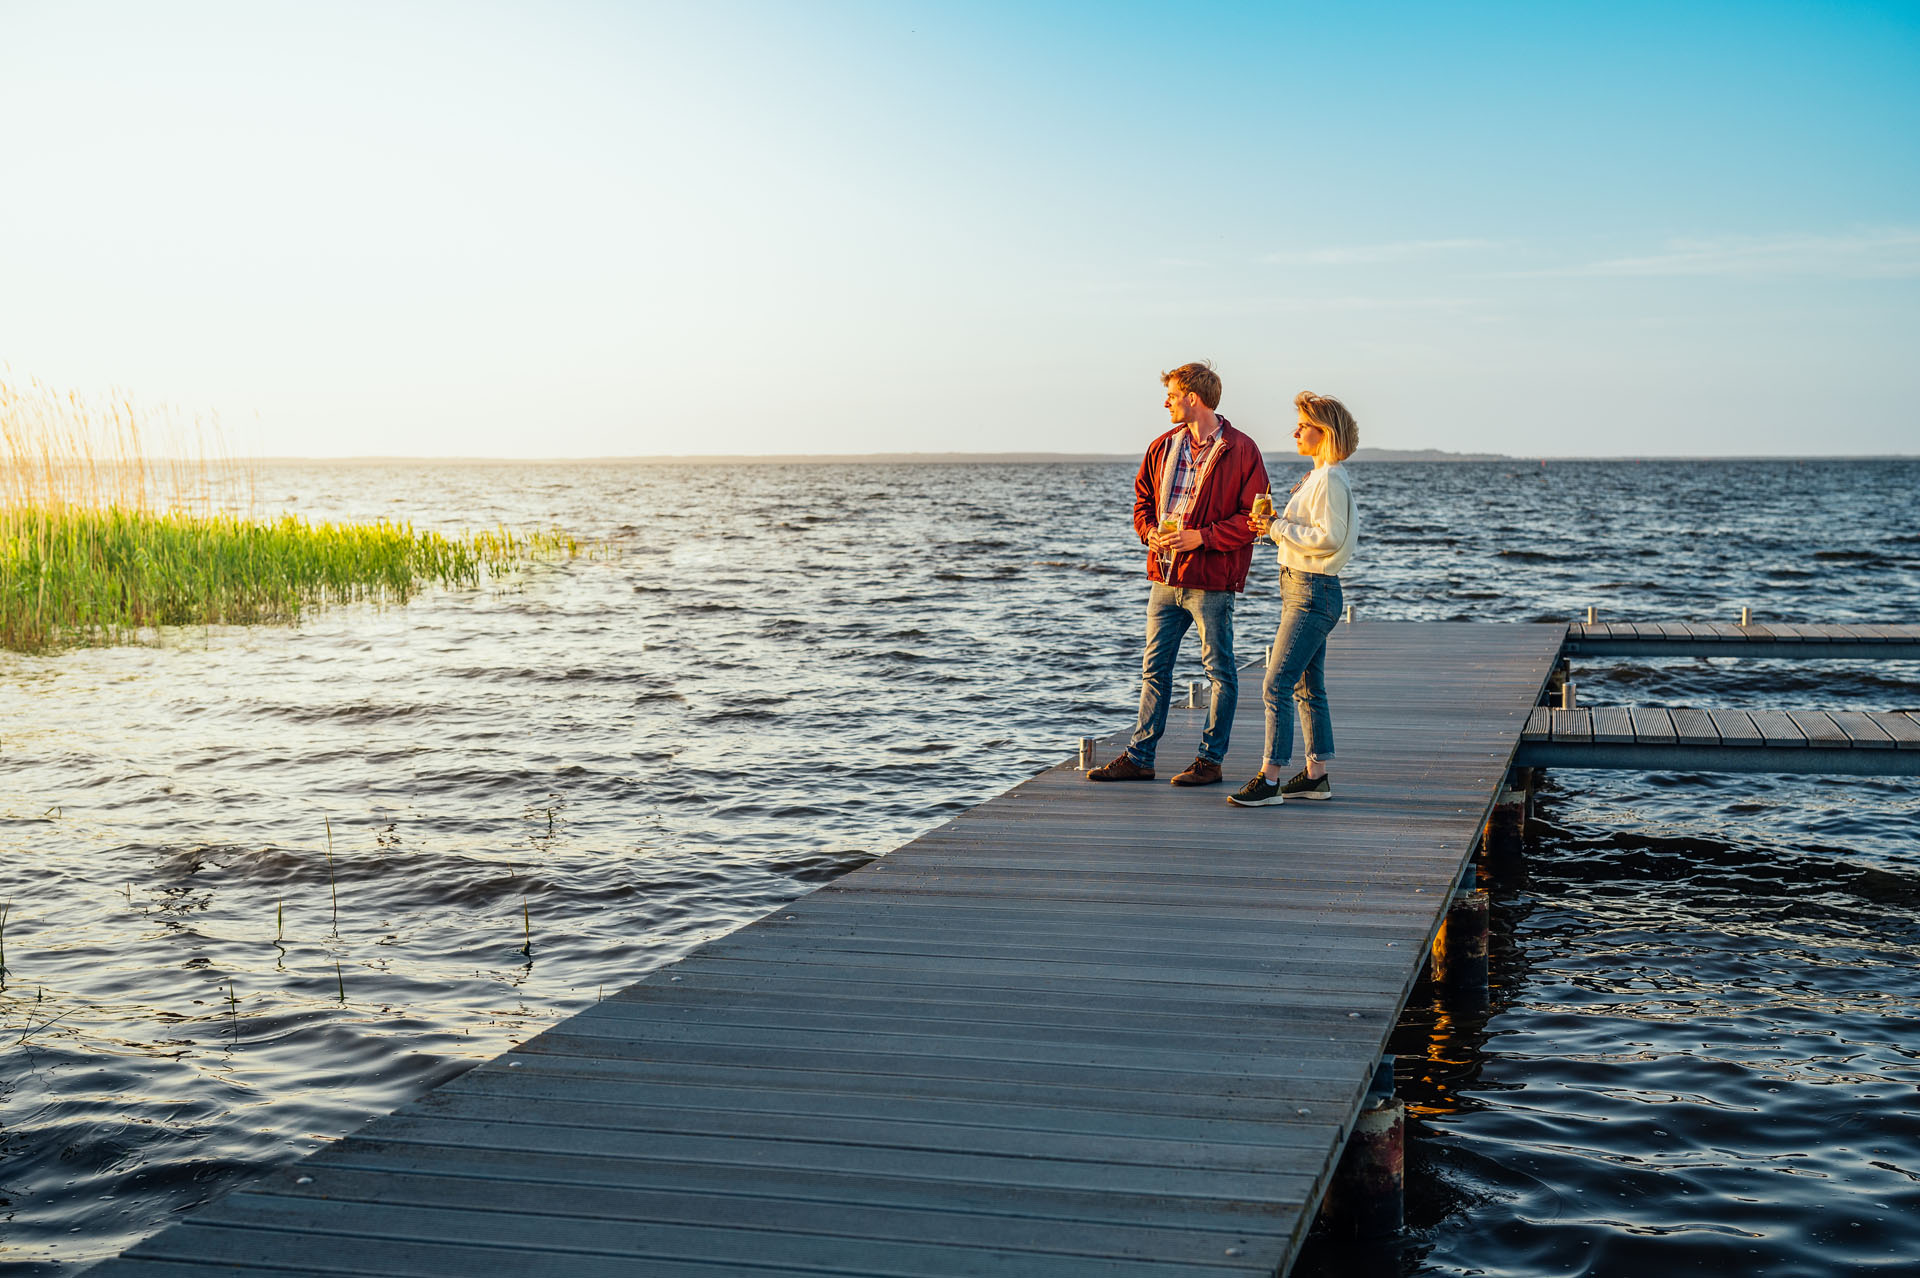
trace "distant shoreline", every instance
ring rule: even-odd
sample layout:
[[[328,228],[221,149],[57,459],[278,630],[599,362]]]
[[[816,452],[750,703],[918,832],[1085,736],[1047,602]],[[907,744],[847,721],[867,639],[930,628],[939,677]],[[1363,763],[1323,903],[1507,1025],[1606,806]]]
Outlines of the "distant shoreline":
[[[675,455],[530,458],[494,457],[371,456],[343,457],[248,457],[235,460],[257,465],[314,464],[345,466],[420,465],[477,466],[534,465],[844,465],[1067,464],[1138,463],[1139,453],[970,452],[891,452],[851,454]],[[1362,447],[1349,459],[1355,462],[1508,463],[1632,462],[1649,464],[1683,462],[1803,462],[1811,459],[1795,455],[1665,456],[1527,456],[1486,453],[1460,453],[1429,449],[1379,449]],[[1823,457],[1817,461],[1880,461],[1915,460],[1920,454],[1861,454]]]

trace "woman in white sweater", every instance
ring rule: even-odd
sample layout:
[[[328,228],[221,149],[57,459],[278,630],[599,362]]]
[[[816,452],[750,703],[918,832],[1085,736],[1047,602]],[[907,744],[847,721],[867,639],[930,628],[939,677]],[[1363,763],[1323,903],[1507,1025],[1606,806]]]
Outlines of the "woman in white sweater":
[[[1326,764],[1335,751],[1324,680],[1325,641],[1342,612],[1343,597],[1338,574],[1351,557],[1357,526],[1350,484],[1342,463],[1357,447],[1357,422],[1337,399],[1303,392],[1295,398],[1298,419],[1294,436],[1297,452],[1313,458],[1316,466],[1296,487],[1279,517],[1252,521],[1255,534],[1269,535],[1277,545],[1281,577],[1282,615],[1267,666],[1264,687],[1266,734],[1262,770],[1227,801],[1251,807],[1281,804],[1288,798],[1325,800],[1333,797]],[[1282,781],[1293,752],[1293,706],[1287,705],[1288,692],[1299,713],[1307,765],[1290,779]]]

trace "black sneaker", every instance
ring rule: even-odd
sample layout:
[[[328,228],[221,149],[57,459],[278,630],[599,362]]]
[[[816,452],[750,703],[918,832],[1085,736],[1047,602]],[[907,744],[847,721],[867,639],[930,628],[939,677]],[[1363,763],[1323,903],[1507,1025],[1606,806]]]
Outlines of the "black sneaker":
[[[1327,800],[1333,797],[1328,776],[1324,775],[1318,779],[1310,779],[1304,768],[1281,787],[1281,794],[1290,799]]]
[[[1232,795],[1228,797],[1228,802],[1234,805],[1252,807],[1278,805],[1285,802],[1281,787],[1277,784],[1267,781],[1263,774],[1257,774]]]

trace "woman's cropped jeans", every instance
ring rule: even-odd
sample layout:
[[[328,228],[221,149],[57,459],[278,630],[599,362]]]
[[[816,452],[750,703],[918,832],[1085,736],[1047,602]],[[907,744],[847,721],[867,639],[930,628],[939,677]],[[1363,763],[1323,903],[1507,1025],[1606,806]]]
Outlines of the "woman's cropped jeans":
[[[1269,657],[1263,688],[1266,727],[1265,760],[1282,768],[1291,761],[1293,742],[1293,707],[1297,706],[1308,761],[1325,761],[1334,757],[1335,747],[1324,681],[1326,639],[1343,611],[1343,595],[1339,577],[1281,568],[1282,615]],[[1288,704],[1289,689],[1293,705]]]

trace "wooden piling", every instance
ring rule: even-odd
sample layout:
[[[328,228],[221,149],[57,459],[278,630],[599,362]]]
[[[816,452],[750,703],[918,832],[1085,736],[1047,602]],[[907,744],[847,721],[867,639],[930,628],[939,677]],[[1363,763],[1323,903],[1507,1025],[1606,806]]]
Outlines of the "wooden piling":
[[[1488,954],[1489,900],[1486,891],[1476,888],[1457,894],[1435,938],[1432,948],[1432,974],[1437,997],[1452,1007],[1465,1010],[1484,1006],[1488,998],[1489,974]]]
[[[1320,1223],[1329,1235],[1349,1243],[1374,1244],[1388,1241],[1404,1227],[1404,1104],[1394,1090],[1392,1055],[1383,1057],[1353,1127],[1321,1208]]]

